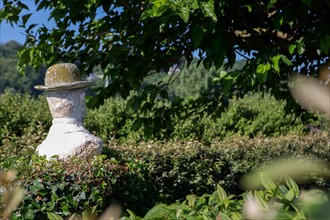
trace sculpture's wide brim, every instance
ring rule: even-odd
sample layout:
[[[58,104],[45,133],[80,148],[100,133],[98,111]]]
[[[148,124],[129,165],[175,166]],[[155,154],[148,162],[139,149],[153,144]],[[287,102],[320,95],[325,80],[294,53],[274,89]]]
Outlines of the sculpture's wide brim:
[[[89,87],[93,84],[93,82],[87,81],[77,81],[79,82],[66,83],[64,84],[51,86],[39,85],[34,86],[35,89],[43,91],[61,91],[66,90],[81,89]]]

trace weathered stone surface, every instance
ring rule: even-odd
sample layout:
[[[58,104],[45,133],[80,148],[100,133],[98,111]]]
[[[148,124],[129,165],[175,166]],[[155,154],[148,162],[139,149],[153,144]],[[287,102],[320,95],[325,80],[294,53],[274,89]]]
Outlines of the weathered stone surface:
[[[47,69],[45,80],[45,86],[51,87],[52,86],[56,86],[64,84],[69,83],[77,82],[81,80],[81,75],[79,70],[76,65],[69,63],[65,63],[67,64],[56,64]]]
[[[70,118],[74,119],[78,121],[78,123],[82,123],[83,122],[83,118],[86,112],[85,98],[85,94],[83,90],[79,89],[76,90],[47,92],[46,95],[47,100],[50,111],[53,118]]]
[[[61,73],[52,72],[49,74],[50,70],[48,70],[45,81],[48,82],[47,76],[64,76],[70,79],[67,83],[60,78],[54,78],[62,82],[60,84],[52,81],[50,84],[43,86],[38,86],[35,88],[47,91],[46,96],[50,111],[53,118],[52,125],[46,138],[37,148],[37,153],[40,155],[45,155],[47,159],[48,159],[56,155],[61,159],[67,159],[73,156],[80,158],[85,158],[96,155],[101,153],[103,148],[103,143],[101,139],[91,134],[83,125],[83,119],[86,111],[85,98],[85,94],[82,88],[86,87],[86,85],[90,85],[90,82],[84,81],[72,81],[71,79],[77,80],[81,78],[76,78],[77,72],[77,68],[71,66],[74,64],[62,64],[65,66],[52,66],[50,71],[66,71],[65,74]],[[71,73],[74,74],[73,78],[67,75]]]

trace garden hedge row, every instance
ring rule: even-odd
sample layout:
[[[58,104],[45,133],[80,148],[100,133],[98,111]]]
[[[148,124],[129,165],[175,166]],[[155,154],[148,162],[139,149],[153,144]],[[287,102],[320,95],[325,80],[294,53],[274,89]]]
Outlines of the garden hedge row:
[[[154,143],[141,143],[137,145],[131,144],[109,144],[109,147],[116,153],[115,158],[121,161],[133,161],[146,163],[149,168],[148,179],[152,179],[165,202],[180,200],[186,195],[193,193],[197,195],[201,195],[206,192],[211,192],[218,183],[227,191],[234,194],[238,194],[242,192],[239,185],[241,177],[250,171],[256,169],[264,164],[271,163],[276,159],[288,157],[293,158],[317,158],[329,162],[330,156],[330,143],[328,134],[321,134],[318,136],[296,136],[296,135],[262,139],[257,138],[253,139],[239,138],[217,142],[207,145],[197,141]],[[330,188],[329,181],[318,177],[312,184],[318,187],[326,189]],[[309,182],[307,185],[311,186]]]
[[[118,144],[114,142],[109,142],[102,155],[90,161],[76,159],[69,163],[57,162],[47,162],[40,158],[33,156],[34,148],[25,146],[21,146],[23,150],[13,155],[11,150],[9,145],[0,147],[1,154],[8,154],[0,163],[1,170],[15,169],[18,177],[16,183],[21,183],[26,192],[23,203],[13,215],[18,219],[43,219],[52,210],[62,216],[67,216],[73,213],[81,213],[88,208],[93,209],[95,213],[101,213],[111,202],[118,202],[126,209],[130,209],[140,216],[145,214],[147,210],[160,202],[167,204],[184,200],[189,193],[199,196],[214,191],[217,184],[221,185],[228,193],[238,195],[243,192],[239,185],[242,176],[252,170],[256,170],[265,163],[272,163],[275,158],[289,156],[293,158],[317,158],[329,163],[329,135],[321,135],[315,136],[292,136],[264,139],[246,139],[242,138],[213,143],[208,145],[196,141],[174,142],[149,142],[137,144]],[[304,188],[318,187],[329,192],[330,186],[330,180],[323,177],[314,176],[307,182],[299,182],[300,186]]]

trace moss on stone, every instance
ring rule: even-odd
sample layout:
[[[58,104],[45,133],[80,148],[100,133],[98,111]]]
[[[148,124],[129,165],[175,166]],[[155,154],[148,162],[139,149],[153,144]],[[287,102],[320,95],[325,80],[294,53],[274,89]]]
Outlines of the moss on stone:
[[[63,63],[59,64],[56,64],[48,68],[45,79],[45,85],[48,86],[62,85],[67,83],[71,83],[81,81],[81,75],[79,70],[76,65],[69,63]]]

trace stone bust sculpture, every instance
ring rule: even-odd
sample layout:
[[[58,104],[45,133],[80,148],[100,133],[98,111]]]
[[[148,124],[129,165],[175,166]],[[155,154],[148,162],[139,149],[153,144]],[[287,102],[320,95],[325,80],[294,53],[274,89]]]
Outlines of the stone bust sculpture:
[[[86,111],[84,87],[85,88],[89,87],[92,83],[88,81],[83,81],[81,78],[80,72],[76,65],[69,63],[64,63],[60,64],[56,64],[48,68],[45,77],[45,85],[41,85],[35,86],[35,88],[46,92],[46,97],[53,120],[52,121],[52,125],[46,138],[37,148],[37,153],[40,155],[46,155],[47,160],[54,155],[58,155],[60,159],[66,159],[72,156],[75,156],[81,158],[85,158],[102,153],[103,143],[101,139],[91,134],[83,125],[83,119]]]

